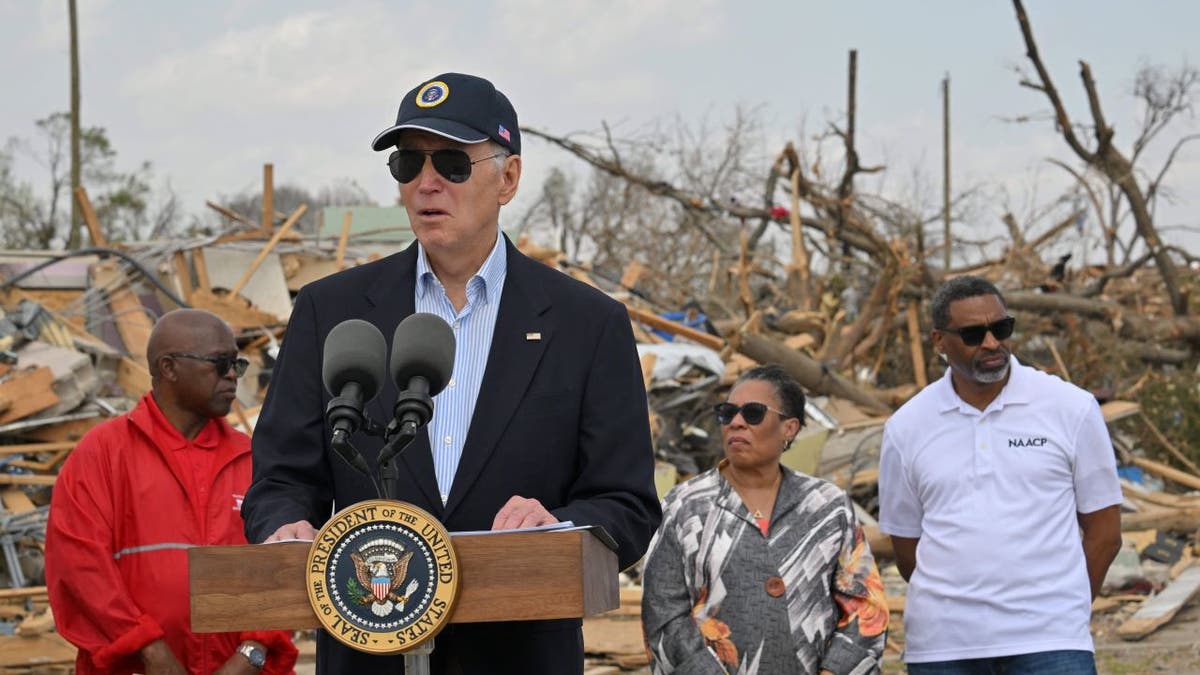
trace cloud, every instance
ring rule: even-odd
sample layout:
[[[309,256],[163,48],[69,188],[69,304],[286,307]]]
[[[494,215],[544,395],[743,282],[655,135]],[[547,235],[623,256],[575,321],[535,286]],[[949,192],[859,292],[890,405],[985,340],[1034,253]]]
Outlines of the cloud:
[[[673,93],[661,63],[674,52],[716,41],[724,25],[724,6],[714,0],[617,0],[601,3],[567,2],[559,0],[507,0],[496,5],[498,32],[507,38],[503,48],[510,51],[514,73],[521,80],[513,88],[531,97],[547,95],[546,84],[553,86],[552,95],[570,100],[575,106],[636,110],[663,93]],[[538,73],[536,82],[522,73]]]
[[[121,86],[130,96],[152,103],[155,115],[169,114],[174,119],[213,115],[272,115],[341,108],[356,104],[395,103],[399,82],[414,83],[436,69],[432,55],[443,51],[437,47],[454,42],[452,27],[460,18],[454,8],[418,8],[399,13],[383,5],[370,4],[330,11],[310,11],[287,16],[278,22],[229,31],[191,50],[165,54],[125,77]],[[407,25],[422,26],[421,30],[404,30]]]
[[[32,46],[39,49],[56,49],[69,50],[70,26],[67,3],[60,0],[55,1],[45,0],[38,7],[38,19],[37,30],[30,33]],[[80,43],[85,45],[107,32],[109,25],[107,19],[112,13],[110,0],[76,0],[76,17]]]
[[[651,52],[661,54],[673,47],[696,44],[712,38],[719,32],[722,21],[721,5],[713,0],[618,0],[600,3],[566,2],[559,0],[507,0],[498,5],[498,22],[502,31],[512,37],[510,42],[518,58],[553,72],[578,75],[613,70],[612,63],[626,60],[631,52]]]

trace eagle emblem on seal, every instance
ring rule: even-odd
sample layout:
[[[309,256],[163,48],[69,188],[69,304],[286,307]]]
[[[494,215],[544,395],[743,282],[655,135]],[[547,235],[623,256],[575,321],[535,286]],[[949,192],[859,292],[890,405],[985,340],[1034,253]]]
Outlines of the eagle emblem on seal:
[[[350,557],[355,567],[355,575],[362,591],[356,600],[363,605],[370,605],[371,613],[383,618],[394,611],[403,611],[406,603],[420,585],[416,579],[411,580],[401,596],[398,591],[405,580],[409,563],[413,555],[412,551],[405,552],[402,547],[390,540],[377,540],[368,542],[357,551],[351,552]]]

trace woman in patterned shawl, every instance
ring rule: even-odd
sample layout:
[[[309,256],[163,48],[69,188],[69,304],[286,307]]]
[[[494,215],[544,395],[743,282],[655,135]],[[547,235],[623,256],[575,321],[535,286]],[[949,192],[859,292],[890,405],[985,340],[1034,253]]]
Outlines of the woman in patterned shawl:
[[[782,467],[779,459],[804,424],[804,395],[798,384],[780,366],[768,365],[749,370],[737,380],[726,401],[716,406],[725,456],[717,467],[675,487],[665,498],[663,521],[645,557],[642,623],[654,673],[776,675],[815,673],[878,673],[889,618],[880,577],[847,494],[828,482]]]

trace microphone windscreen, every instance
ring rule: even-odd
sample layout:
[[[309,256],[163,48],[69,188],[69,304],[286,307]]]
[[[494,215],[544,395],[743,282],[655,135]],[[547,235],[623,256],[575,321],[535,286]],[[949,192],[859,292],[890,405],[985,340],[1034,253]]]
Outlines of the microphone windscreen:
[[[339,396],[346,382],[354,382],[360,385],[364,404],[374,398],[383,382],[387,351],[386,339],[378,328],[369,322],[358,319],[350,319],[337,324],[328,334],[325,340],[322,373],[323,385],[332,396]]]
[[[455,352],[455,339],[453,331],[445,321],[436,315],[428,313],[415,313],[404,319],[395,329],[390,364],[390,373],[399,390],[404,391],[413,377],[422,376],[429,382],[430,396],[438,394],[449,381],[453,369]]]

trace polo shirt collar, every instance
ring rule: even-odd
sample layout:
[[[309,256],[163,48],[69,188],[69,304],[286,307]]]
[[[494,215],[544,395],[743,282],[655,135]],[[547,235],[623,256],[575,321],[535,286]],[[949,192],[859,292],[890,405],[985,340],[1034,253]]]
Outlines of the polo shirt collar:
[[[496,238],[493,248],[481,267],[468,282],[468,288],[477,287],[479,294],[478,298],[486,303],[489,299],[489,294],[501,288],[507,271],[507,256],[505,255],[504,236],[497,227]],[[417,251],[416,280],[415,288],[416,298],[420,300],[430,288],[438,288],[442,286],[433,271],[423,247],[418,240]]]
[[[1034,388],[1030,379],[1030,372],[1017,361],[1016,357],[1010,354],[1009,378],[1004,387],[994,401],[989,405],[987,409],[1000,409],[1007,405],[1031,403],[1034,399]],[[958,409],[980,412],[967,404],[956,393],[951,379],[952,369],[948,366],[942,378],[934,384],[938,411],[943,412]]]

